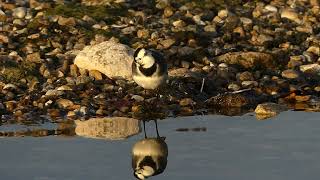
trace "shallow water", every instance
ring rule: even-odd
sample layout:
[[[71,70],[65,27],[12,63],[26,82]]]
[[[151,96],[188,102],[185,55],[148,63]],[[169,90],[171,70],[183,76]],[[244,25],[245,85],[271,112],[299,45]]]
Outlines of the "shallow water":
[[[279,116],[262,121],[258,121],[255,117],[250,114],[242,116],[231,117],[216,115],[185,117],[164,120],[158,122],[160,135],[165,136],[169,151],[168,164],[164,173],[151,178],[154,179],[179,179],[190,180],[196,179],[247,180],[253,179],[266,180],[278,180],[288,179],[292,180],[311,179],[318,179],[320,164],[320,127],[319,113],[295,112],[282,112]],[[21,180],[70,180],[133,179],[131,165],[131,149],[134,143],[143,138],[143,132],[127,139],[114,141],[103,139],[95,139],[76,136],[18,137],[0,138],[0,158],[2,162],[0,166],[0,179]],[[155,127],[153,122],[148,122],[147,127],[147,134],[155,136]],[[201,131],[192,131],[193,128],[200,128]],[[185,131],[177,131],[178,128]]]

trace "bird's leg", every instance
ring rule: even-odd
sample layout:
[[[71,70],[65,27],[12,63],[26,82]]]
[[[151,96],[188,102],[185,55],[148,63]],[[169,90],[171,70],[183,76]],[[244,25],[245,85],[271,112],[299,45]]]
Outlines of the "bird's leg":
[[[145,120],[141,120],[143,121],[144,135],[146,139],[147,137],[145,127]]]
[[[155,121],[156,128],[157,138],[161,138],[160,137],[158,130],[157,120],[153,120]]]

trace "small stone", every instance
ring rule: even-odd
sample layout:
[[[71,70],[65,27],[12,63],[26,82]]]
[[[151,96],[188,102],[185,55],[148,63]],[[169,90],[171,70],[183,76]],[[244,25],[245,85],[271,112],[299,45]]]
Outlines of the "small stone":
[[[2,89],[5,90],[10,90],[10,91],[14,90],[18,90],[18,88],[15,84],[9,83],[5,85],[5,87],[4,85]]]
[[[138,102],[140,102],[144,101],[144,97],[138,95],[134,95],[130,98],[133,99]]]
[[[39,33],[34,33],[36,34],[32,34],[27,37],[30,39],[37,39],[41,36],[40,35]]]
[[[168,0],[157,0],[156,8],[161,9],[163,9],[169,6],[170,6],[170,1]]]
[[[251,72],[247,71],[240,73],[239,76],[239,80],[242,81],[253,81],[254,79],[254,78]]]
[[[58,99],[56,102],[60,109],[61,108],[66,109],[74,105],[74,104],[71,100],[65,99]]]
[[[186,61],[181,61],[181,66],[184,68],[188,68],[186,69],[190,68],[190,62]]]
[[[8,44],[9,42],[9,37],[3,34],[0,34],[0,43],[4,43]]]
[[[231,52],[224,54],[217,57],[216,58],[218,62],[223,62],[229,64],[236,64],[240,65],[245,68],[252,68],[257,66],[259,67],[272,68],[276,66],[276,60],[271,54],[259,52]]]
[[[313,89],[317,92],[320,92],[320,86],[317,86]]]
[[[61,96],[63,93],[63,91],[53,90],[48,90],[45,95],[46,96]]]
[[[0,9],[0,22],[3,21],[3,22],[6,21],[7,18],[5,13]]]
[[[310,100],[311,96],[312,95],[296,95],[295,98],[296,101],[301,102],[305,102]]]
[[[273,41],[275,39],[273,37],[265,34],[260,34],[257,39],[256,39],[258,43],[262,45],[267,42]]]
[[[318,64],[308,64],[306,65],[301,65],[300,67],[300,71],[305,72],[303,73],[315,74],[319,74],[320,72],[320,65]]]
[[[299,73],[298,72],[294,70],[288,69],[289,70],[285,70],[281,73],[282,77],[289,79],[295,79],[299,77]]]
[[[17,102],[15,101],[7,101],[6,103],[5,101],[6,110],[10,112],[13,112],[17,105]]]
[[[194,48],[188,47],[189,46],[185,46],[178,49],[178,54],[182,56],[186,56],[190,55],[194,52]]]
[[[240,84],[245,88],[250,88],[257,87],[258,86],[258,82],[256,81],[244,81]]]
[[[316,46],[310,46],[307,50],[307,52],[313,53],[315,55],[320,56],[320,47]]]
[[[181,99],[179,103],[181,107],[182,106],[191,106],[195,104],[195,102],[190,98],[183,98],[185,99]]]
[[[49,115],[49,116],[54,117],[58,117],[62,114],[60,114],[60,110],[58,109],[48,109],[47,111]]]
[[[270,5],[266,5],[268,6],[265,6],[265,10],[269,11],[270,12],[276,12],[279,10],[274,6]]]
[[[164,16],[165,17],[167,18],[173,15],[173,13],[174,13],[172,8],[170,7],[166,7],[164,10],[164,14],[163,12]]]
[[[78,68],[75,64],[71,64],[70,67],[70,75],[74,77],[77,77],[79,74],[79,69]]]
[[[175,21],[172,23],[174,27],[176,27],[177,28],[186,26],[186,23],[182,20],[178,20],[176,21]]]
[[[240,37],[245,37],[245,29],[244,31],[243,27],[239,26],[237,27],[233,30],[233,33],[239,34]]]
[[[128,112],[130,108],[126,106],[123,106],[119,108],[119,112],[120,111],[124,113]]]
[[[137,31],[137,35],[139,39],[140,38],[147,39],[149,36],[150,35],[148,30],[146,29],[141,29]]]
[[[251,26],[253,22],[250,18],[245,17],[241,17],[240,20],[244,26]]]
[[[232,91],[236,91],[240,90],[241,87],[237,84],[236,83],[232,83],[228,85],[228,89]]]
[[[204,31],[207,32],[216,32],[216,26],[214,25],[208,25],[204,27]]]
[[[41,56],[40,58],[40,53],[38,52],[34,52],[36,53],[29,54],[27,55],[26,60],[30,62],[39,63],[43,62],[42,61]]]
[[[89,76],[93,77],[95,80],[102,80],[103,79],[102,75],[99,71],[95,70],[90,70],[89,72]]]
[[[68,111],[67,116],[67,117],[71,118],[69,117],[75,117],[76,115],[75,111]]]
[[[67,18],[60,16],[58,20],[58,24],[62,26],[75,26],[76,24],[75,18],[72,17],[68,18]]]
[[[14,19],[13,22],[14,25],[17,26],[25,26],[26,24],[26,22],[20,19]]]
[[[266,103],[260,104],[256,107],[255,112],[257,114],[262,114],[275,116],[276,115],[283,111],[286,111],[288,108],[286,106],[274,103],[268,102]]]
[[[80,108],[75,110],[75,113],[81,116],[84,116],[88,114],[89,112],[88,108],[85,106],[81,106]]]
[[[169,38],[170,39],[166,39],[160,42],[161,45],[166,49],[170,47],[174,44],[175,44],[176,40],[175,42],[175,39]]]
[[[205,21],[204,23],[201,19],[201,16],[200,15],[197,15],[193,16],[193,18],[194,22],[198,25],[205,25]]]
[[[19,7],[12,10],[12,15],[17,18],[24,18],[25,17],[27,12],[27,8],[23,7]]]
[[[282,11],[281,14],[281,18],[285,18],[293,21],[299,24],[301,23],[301,20],[300,20],[298,15],[297,12],[296,12],[292,9],[286,9]]]
[[[218,16],[223,19],[227,18],[230,13],[228,10],[224,9],[222,11],[221,9],[218,13]]]
[[[301,56],[290,56],[290,59],[287,65],[288,68],[292,69],[294,68],[302,65],[302,60]]]
[[[121,32],[124,34],[134,34],[135,30],[136,32],[136,27],[134,26],[131,26],[121,29]]]
[[[66,85],[63,85],[59,87],[56,89],[59,91],[72,91],[73,90],[70,86]]]
[[[77,77],[76,80],[76,85],[85,84],[86,84],[92,81],[93,79],[93,78],[88,76],[82,75],[81,75]]]

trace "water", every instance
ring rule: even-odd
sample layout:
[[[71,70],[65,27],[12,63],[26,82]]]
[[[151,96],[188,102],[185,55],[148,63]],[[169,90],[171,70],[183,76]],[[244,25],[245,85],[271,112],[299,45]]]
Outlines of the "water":
[[[254,116],[249,114],[237,117],[230,117],[217,115],[185,117],[163,120],[158,123],[160,135],[165,136],[169,151],[168,164],[165,172],[149,179],[175,179],[192,180],[197,179],[236,180],[281,180],[285,179],[296,180],[306,179],[310,180],[318,179],[320,164],[320,124],[319,113],[301,112],[283,112],[279,116],[263,121],[257,121]],[[131,149],[134,143],[143,138],[143,132],[127,139],[114,141],[103,139],[95,139],[76,136],[68,137],[64,136],[30,137],[20,137],[0,138],[1,161],[0,168],[0,179],[9,180],[71,180],[134,179],[131,167]],[[155,135],[154,123],[150,122],[147,125],[147,134]],[[191,131],[191,128],[203,128],[207,131]],[[175,131],[180,128],[190,129],[190,131]]]

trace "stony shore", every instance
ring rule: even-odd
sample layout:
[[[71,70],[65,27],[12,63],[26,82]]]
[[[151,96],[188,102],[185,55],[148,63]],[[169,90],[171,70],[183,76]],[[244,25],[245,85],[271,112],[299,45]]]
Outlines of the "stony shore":
[[[143,119],[161,118],[172,116],[191,115],[213,113],[236,115],[252,111],[260,104],[268,102],[266,110],[272,109],[278,105],[283,109],[320,111],[320,9],[318,0],[305,0],[237,1],[208,0],[202,1],[179,0],[175,1],[164,0],[146,2],[137,0],[117,1],[59,1],[54,2],[27,0],[0,1],[0,124],[17,122],[26,124],[59,119],[86,119],[92,117],[119,116]],[[166,87],[161,89],[162,98],[156,99],[153,92],[146,93],[125,74],[115,74],[124,78],[114,78],[110,71],[86,70],[74,65],[74,60],[85,48],[98,45],[108,41],[122,44],[131,48],[144,47],[154,49],[162,53],[168,62],[170,78]],[[116,63],[114,67],[118,68],[124,66]],[[279,108],[275,108],[274,112],[278,112]]]

